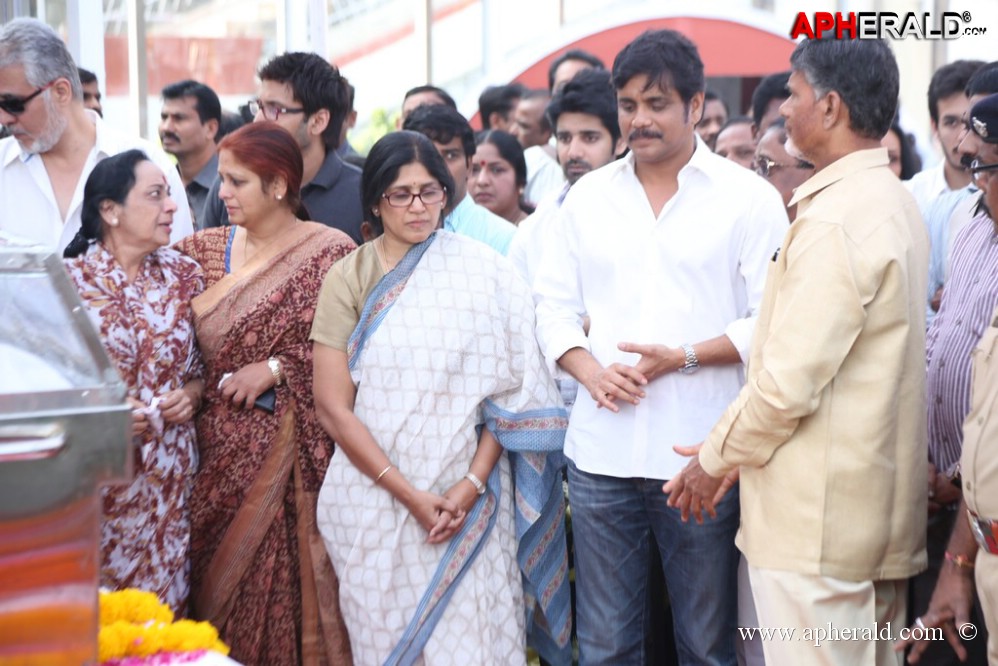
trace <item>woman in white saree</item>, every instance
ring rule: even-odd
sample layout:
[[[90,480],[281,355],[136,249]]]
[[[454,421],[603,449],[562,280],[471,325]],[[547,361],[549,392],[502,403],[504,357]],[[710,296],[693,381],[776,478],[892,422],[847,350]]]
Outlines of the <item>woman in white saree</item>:
[[[333,266],[323,285],[313,325],[315,399],[320,422],[338,444],[318,499],[318,525],[340,580],[340,602],[357,664],[500,664],[523,663],[528,640],[550,663],[570,662],[570,621],[560,468],[566,414],[533,337],[533,304],[529,290],[506,260],[484,244],[437,229],[454,189],[447,167],[427,137],[411,132],[394,132],[377,143],[368,155],[362,182],[363,207],[379,236]]]

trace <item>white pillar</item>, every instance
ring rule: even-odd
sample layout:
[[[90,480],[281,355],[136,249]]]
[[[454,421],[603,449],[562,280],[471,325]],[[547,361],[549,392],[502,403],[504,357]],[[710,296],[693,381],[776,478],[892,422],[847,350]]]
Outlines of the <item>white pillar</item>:
[[[66,24],[67,45],[74,60],[79,66],[94,72],[97,77],[101,91],[106,93],[106,81],[104,35],[104,16],[102,0],[68,0],[66,4]],[[44,2],[38,1],[39,17],[43,21]]]
[[[146,30],[144,10],[145,0],[126,0],[128,29],[127,30],[129,85],[129,113],[131,117],[132,131],[145,138],[148,137],[147,121],[148,117],[147,104],[148,91],[146,49]]]
[[[416,59],[419,64],[419,68],[422,78],[419,85],[432,83],[432,5],[431,0],[414,0],[414,35]]]
[[[328,23],[328,13],[326,0],[309,0],[308,12],[309,40],[311,46],[311,50],[328,60],[328,55],[327,37],[329,28]]]

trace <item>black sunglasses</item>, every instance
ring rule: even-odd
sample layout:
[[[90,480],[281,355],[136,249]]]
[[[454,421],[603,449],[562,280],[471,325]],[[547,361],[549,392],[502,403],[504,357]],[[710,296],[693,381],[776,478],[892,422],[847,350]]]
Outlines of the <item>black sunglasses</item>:
[[[16,116],[25,112],[27,104],[32,100],[54,84],[54,80],[37,89],[34,93],[25,97],[5,96],[0,99],[0,109],[9,114]]]

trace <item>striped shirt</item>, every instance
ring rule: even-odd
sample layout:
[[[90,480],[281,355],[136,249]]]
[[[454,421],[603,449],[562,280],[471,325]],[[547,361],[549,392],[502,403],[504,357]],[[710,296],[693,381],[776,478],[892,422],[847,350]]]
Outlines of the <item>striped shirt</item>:
[[[993,221],[982,212],[956,234],[952,248],[950,276],[946,283],[940,308],[927,333],[927,376],[929,459],[940,472],[953,473],[961,455],[963,422],[970,408],[972,352],[980,337],[990,324],[994,310],[998,304],[998,235]]]

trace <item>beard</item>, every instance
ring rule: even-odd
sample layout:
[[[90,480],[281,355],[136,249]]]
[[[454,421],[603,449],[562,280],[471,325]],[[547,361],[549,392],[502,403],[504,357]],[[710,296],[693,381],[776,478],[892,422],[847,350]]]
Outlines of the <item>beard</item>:
[[[46,124],[41,134],[35,138],[33,142],[26,146],[22,142],[25,151],[31,154],[42,154],[51,150],[60,140],[68,125],[68,119],[55,108],[50,99],[47,90],[44,99],[47,116]]]
[[[789,155],[794,159],[800,160],[809,161],[796,145],[793,140],[789,135],[784,144],[784,148]]]

